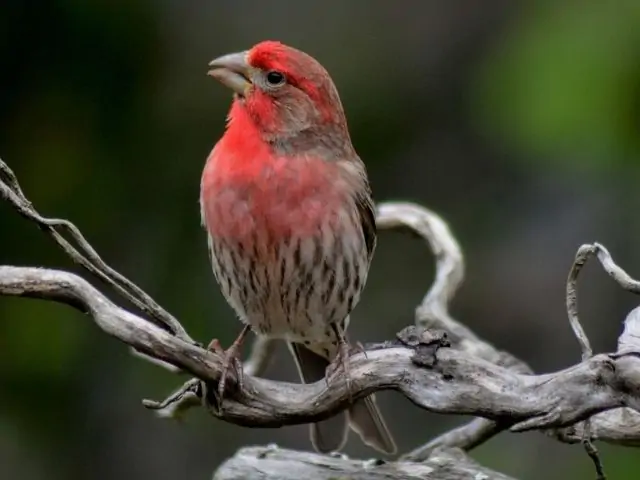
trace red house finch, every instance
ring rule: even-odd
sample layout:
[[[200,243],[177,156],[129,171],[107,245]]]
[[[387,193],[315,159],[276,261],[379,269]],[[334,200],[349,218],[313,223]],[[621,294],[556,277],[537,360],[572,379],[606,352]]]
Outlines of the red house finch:
[[[200,203],[203,223],[207,231],[214,274],[226,299],[246,326],[227,353],[227,369],[249,330],[288,342],[303,382],[311,383],[323,379],[328,365],[343,366],[348,383],[347,357],[349,348],[345,335],[350,313],[358,302],[365,283],[376,242],[375,217],[365,167],[352,146],[345,117],[338,93],[328,73],[315,59],[298,50],[274,41],[265,41],[244,52],[226,55],[212,61],[210,75],[234,91],[234,96],[225,133],[212,150],[202,174]],[[349,424],[368,445],[387,453],[395,453],[395,445],[372,396],[353,403],[348,411],[311,425],[311,439],[316,450],[323,452],[338,450],[345,444]],[[223,395],[224,377],[218,392]]]

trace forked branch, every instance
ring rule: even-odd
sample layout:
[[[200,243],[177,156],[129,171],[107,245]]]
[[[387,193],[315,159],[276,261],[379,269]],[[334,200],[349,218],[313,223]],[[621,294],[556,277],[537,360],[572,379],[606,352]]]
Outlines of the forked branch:
[[[0,193],[19,213],[49,233],[70,257],[136,307],[139,315],[115,303],[81,277],[68,272],[40,268],[0,266],[0,294],[38,298],[65,303],[88,314],[102,330],[130,346],[143,357],[171,370],[186,372],[195,376],[162,402],[145,401],[145,405],[166,417],[175,417],[196,406],[203,406],[224,421],[251,427],[273,427],[314,422],[328,417],[347,407],[351,398],[360,398],[378,390],[393,389],[410,399],[416,406],[436,413],[473,415],[478,418],[433,440],[405,455],[398,461],[384,465],[270,448],[243,449],[220,468],[215,478],[242,478],[234,474],[250,467],[264,473],[265,478],[284,478],[281,465],[297,465],[303,473],[330,468],[347,476],[358,472],[362,478],[384,478],[389,472],[415,474],[417,478],[468,478],[434,476],[438,465],[452,464],[453,471],[483,473],[485,469],[469,460],[459,449],[469,450],[502,431],[541,430],[566,443],[589,442],[594,439],[632,446],[640,444],[640,334],[640,309],[630,312],[616,352],[594,356],[578,319],[576,283],[581,266],[592,256],[596,256],[610,276],[625,290],[640,294],[640,284],[618,267],[605,248],[598,244],[580,247],[567,284],[567,305],[571,325],[583,349],[583,361],[554,373],[535,375],[527,365],[510,354],[496,349],[450,315],[448,307],[465,274],[461,249],[443,219],[419,205],[407,203],[384,203],[378,206],[378,228],[407,228],[426,240],[436,257],[436,277],[416,312],[416,324],[402,330],[394,340],[366,346],[366,352],[350,358],[351,391],[337,378],[306,385],[274,381],[258,377],[264,369],[274,342],[257,339],[244,368],[244,390],[231,392],[220,415],[213,394],[222,369],[222,358],[194,342],[179,322],[132,282],[108,266],[70,221],[42,217],[25,197],[12,171],[0,160]],[[508,478],[494,473],[489,478]]]

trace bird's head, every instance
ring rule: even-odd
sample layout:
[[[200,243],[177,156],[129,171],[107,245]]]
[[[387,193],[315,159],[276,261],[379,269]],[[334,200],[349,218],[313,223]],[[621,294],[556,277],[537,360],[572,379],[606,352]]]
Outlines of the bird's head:
[[[247,51],[224,55],[210,62],[208,74],[230,88],[234,93],[234,100],[229,117],[230,123],[251,121],[268,139],[276,141],[294,137],[303,132],[320,132],[328,128],[346,130],[346,121],[338,93],[330,76],[320,63],[304,52],[275,41],[262,41]]]

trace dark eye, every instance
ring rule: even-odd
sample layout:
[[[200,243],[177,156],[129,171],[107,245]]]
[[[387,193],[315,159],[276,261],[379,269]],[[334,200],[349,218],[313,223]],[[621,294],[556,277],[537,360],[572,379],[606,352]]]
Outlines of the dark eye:
[[[281,72],[275,71],[269,71],[266,75],[266,79],[268,84],[271,86],[278,86],[282,85],[285,81],[285,77]]]

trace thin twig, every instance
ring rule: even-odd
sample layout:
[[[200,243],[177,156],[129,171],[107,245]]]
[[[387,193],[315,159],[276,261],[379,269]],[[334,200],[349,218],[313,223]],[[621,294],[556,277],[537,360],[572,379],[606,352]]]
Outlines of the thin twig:
[[[0,158],[0,193],[24,217],[34,222],[51,236],[70,258],[101,280],[114,288],[117,292],[156,322],[181,339],[191,343],[196,343],[187,333],[180,323],[137,285],[106,264],[73,223],[63,219],[47,218],[40,215],[24,194],[13,171]],[[244,368],[248,374],[259,375],[265,370],[274,349],[273,341],[260,337],[255,340]],[[174,373],[180,373],[179,368],[132,349],[132,354]],[[71,236],[81,250],[76,249],[62,234],[59,229]]]
[[[566,287],[566,307],[570,325],[580,345],[583,361],[593,356],[593,351],[588,338],[579,320],[578,311],[577,286],[577,282],[580,271],[590,257],[596,252],[596,248],[592,245],[582,245],[578,250],[568,276]]]
[[[441,328],[448,330],[451,334],[459,336],[468,336],[473,335],[469,329],[451,319],[448,312],[448,306],[464,279],[464,259],[459,245],[445,221],[434,212],[421,206],[404,202],[389,202],[378,205],[376,222],[379,229],[407,228],[418,235],[428,243],[436,261],[436,272],[434,280],[421,303],[416,310],[416,322],[417,326]]]
[[[597,253],[597,257],[605,271],[612,277],[621,288],[632,293],[640,294],[640,281],[634,279],[624,270],[615,263],[607,249],[602,245],[598,243],[594,243],[593,246]]]
[[[591,422],[588,418],[584,423],[584,430],[582,440],[582,444],[584,449],[593,462],[596,472],[596,480],[607,480],[604,472],[604,468],[597,449],[593,443],[591,439]]]
[[[619,286],[628,291],[636,294],[640,293],[640,282],[634,279],[615,263],[607,249],[599,243],[583,245],[579,248],[567,282],[567,310],[572,328],[580,344],[582,351],[582,359],[584,360],[592,356],[592,350],[587,337],[579,321],[578,314],[577,289],[577,279],[580,271],[589,258],[596,255],[606,273],[613,278]],[[585,450],[594,463],[597,480],[606,480],[602,462],[595,446],[592,441],[592,419],[588,418],[583,423],[583,432],[581,442]],[[627,339],[633,336],[637,327],[631,324],[631,313],[627,319],[625,331],[619,338],[619,351],[628,344]]]
[[[187,410],[202,404],[202,383],[199,379],[193,378],[186,382],[172,393],[164,400],[160,402],[148,399],[143,399],[142,404],[147,408],[155,411],[158,416],[163,418],[180,419]]]
[[[566,285],[566,305],[569,322],[581,348],[581,357],[584,362],[593,356],[593,351],[588,338],[581,324],[578,311],[577,283],[579,275],[583,267],[586,263],[597,251],[597,246],[584,244],[580,247],[577,252],[573,263],[569,273]],[[583,434],[581,442],[586,452],[593,462],[596,470],[596,476],[597,480],[605,480],[603,466],[597,450],[591,439],[591,419],[587,418],[583,423]]]
[[[439,448],[459,448],[465,451],[469,451],[485,442],[506,429],[509,425],[501,425],[496,422],[481,418],[476,418],[471,421],[461,426],[448,431],[436,437],[425,444],[401,456],[400,461],[422,462],[429,458],[433,451]]]
[[[74,224],[64,219],[48,218],[41,216],[25,196],[13,171],[0,158],[0,192],[4,198],[14,206],[22,216],[34,222],[42,229],[51,235],[56,242],[72,260],[82,266],[98,278],[114,288],[117,292],[151,318],[158,322],[173,334],[186,341],[194,343],[179,322],[138,286],[106,264]],[[80,249],[75,248],[62,234],[59,230],[68,234],[76,243]]]
[[[449,315],[449,306],[464,279],[464,258],[459,244],[445,221],[436,213],[424,207],[404,202],[390,202],[379,205],[377,211],[377,224],[380,229],[406,228],[426,241],[435,258],[435,273],[433,282],[416,310],[415,325],[427,328],[443,329],[448,333],[454,344],[472,354],[496,364],[508,367],[519,373],[532,373],[530,367],[509,353],[496,350],[494,346],[485,342],[470,329]],[[404,456],[411,459],[425,458],[435,447],[444,446],[470,449],[489,440],[507,427],[485,419],[475,419],[462,426],[445,433],[433,439]]]

